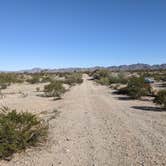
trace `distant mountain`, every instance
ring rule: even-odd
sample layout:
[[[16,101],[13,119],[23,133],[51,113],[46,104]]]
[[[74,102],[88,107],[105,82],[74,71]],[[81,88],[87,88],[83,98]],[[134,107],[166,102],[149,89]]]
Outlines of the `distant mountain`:
[[[43,69],[39,68],[33,68],[31,69],[27,70],[29,69],[25,70],[22,70],[17,72],[26,73],[39,73],[43,71]]]
[[[35,68],[28,70],[22,70],[18,72],[24,73],[22,72],[33,73],[38,73],[43,71],[55,73],[53,72],[66,72],[83,71],[91,71],[99,69],[108,69],[114,71],[120,70],[121,71],[132,70],[130,71],[135,70],[148,70],[146,69],[153,70],[166,69],[166,64],[155,65],[151,65],[139,63],[138,64],[124,65],[116,66],[102,67],[98,66],[89,68],[68,68],[52,69],[47,69]]]
[[[147,70],[145,69],[153,70],[166,69],[166,64],[156,65],[151,65],[139,63],[138,64],[124,65],[116,66],[112,66],[108,67],[108,69],[113,70]]]

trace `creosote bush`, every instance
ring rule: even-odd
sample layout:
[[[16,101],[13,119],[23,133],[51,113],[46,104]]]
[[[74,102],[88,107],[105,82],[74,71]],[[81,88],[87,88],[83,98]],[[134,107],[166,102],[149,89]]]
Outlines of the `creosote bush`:
[[[142,97],[142,96],[151,95],[151,88],[150,84],[146,84],[145,81],[144,77],[133,77],[131,78],[130,78],[128,82],[127,87],[122,88],[118,90],[118,93],[121,94],[126,94],[130,96],[130,97],[134,99],[138,99]]]
[[[65,79],[64,83],[67,84],[71,85],[72,86],[76,84],[81,84],[83,82],[82,75],[81,73],[73,72],[74,73],[70,73],[65,75]]]
[[[162,107],[166,109],[166,90],[160,90],[156,96],[154,100],[155,103],[161,105],[161,107]]]
[[[94,80],[98,83],[102,85],[110,85],[114,83],[126,84],[127,83],[127,79],[125,77],[123,73],[116,74],[116,75],[114,74],[110,71],[106,69],[100,69],[102,70],[97,70],[91,73],[90,76],[92,76]]]
[[[127,84],[128,80],[125,76],[124,73],[121,72],[116,75],[118,76],[112,76],[112,74],[109,78],[110,80],[110,84],[115,84],[113,83],[118,84],[116,83],[123,84]]]
[[[145,80],[144,77],[132,77],[129,81],[127,87],[129,97],[130,96],[135,99],[138,99],[142,97],[143,96],[150,95],[151,88],[149,84],[145,84]]]
[[[102,85],[110,85],[110,79],[107,77],[102,77],[98,80],[96,80],[96,82]]]
[[[56,97],[60,98],[63,93],[65,92],[65,88],[63,87],[63,83],[60,81],[52,81],[52,82],[44,87],[45,96],[48,97]]]
[[[22,83],[24,81],[21,74],[11,73],[0,73],[0,89],[6,89],[7,87],[8,86],[12,83]]]
[[[33,78],[28,79],[27,82],[30,82],[28,83],[33,84],[40,83],[40,75],[36,74],[35,74],[31,76]]]
[[[16,110],[11,110],[7,107],[3,107],[1,110],[0,115],[0,158],[2,159],[6,159],[16,152],[20,152],[25,149],[32,146],[36,146],[43,141],[44,141],[47,135],[48,127],[48,125],[42,121],[35,115],[31,113],[25,112],[17,113]]]

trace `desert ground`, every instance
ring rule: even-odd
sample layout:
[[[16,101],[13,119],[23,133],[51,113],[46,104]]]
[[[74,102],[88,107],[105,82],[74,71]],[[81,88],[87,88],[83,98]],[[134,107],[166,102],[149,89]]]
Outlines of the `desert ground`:
[[[16,85],[18,84],[11,85],[8,89],[4,90],[5,97],[0,99],[0,104],[16,109],[19,111],[29,111],[37,114],[43,118],[48,119],[49,125],[49,134],[47,142],[39,147],[29,149],[19,154],[14,154],[12,161],[0,161],[0,166],[158,166],[166,165],[166,112],[156,108],[149,98],[142,100],[129,100],[126,96],[113,94],[114,91],[107,87],[99,85],[94,82],[86,75],[82,76],[84,80],[82,84],[72,87],[69,91],[65,93],[62,99],[54,101],[52,98],[39,97],[40,92],[36,92],[36,87],[42,88],[45,84],[32,85],[28,84]]]

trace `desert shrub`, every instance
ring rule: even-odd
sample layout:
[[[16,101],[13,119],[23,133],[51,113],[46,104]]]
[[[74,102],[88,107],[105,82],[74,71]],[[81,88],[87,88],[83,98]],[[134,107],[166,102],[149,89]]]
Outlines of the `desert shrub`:
[[[9,84],[5,83],[1,83],[3,84],[0,84],[0,89],[3,90],[1,89],[6,89]]]
[[[166,81],[166,71],[164,70],[155,70],[157,71],[152,71],[140,72],[140,76],[141,75],[145,77],[150,77],[157,81]]]
[[[144,77],[133,77],[131,78],[130,78],[128,83],[127,88],[128,95],[135,99],[137,99],[143,96],[149,95],[151,92],[151,88],[149,84],[145,84],[145,80]]]
[[[44,83],[52,81],[52,78],[49,76],[46,76],[42,77],[42,78],[41,82]]]
[[[0,158],[2,159],[6,159],[6,158],[11,156],[13,153],[22,151],[31,146],[36,146],[39,142],[43,141],[47,134],[48,126],[35,115],[27,112],[17,113],[16,110],[11,110],[7,107],[3,107],[1,110],[0,117]]]
[[[100,69],[102,70],[98,70],[94,71],[90,74],[96,82],[101,84],[104,85],[108,85],[116,83],[125,84],[127,83],[127,78],[125,78],[125,76],[121,71],[120,73],[116,75],[112,74],[112,72],[106,69]]]
[[[32,75],[32,78],[28,79],[27,82],[30,82],[28,83],[32,84],[40,83],[40,75],[36,74]]]
[[[9,85],[12,83],[19,83],[23,82],[23,81],[20,75],[19,74],[11,73],[0,73],[0,85],[4,84],[8,86]]]
[[[160,90],[157,94],[154,100],[155,103],[160,105],[165,108],[166,108],[166,90]]]
[[[128,95],[132,98],[134,99],[138,99],[142,97],[142,96],[151,95],[151,87],[150,85],[145,83],[145,81],[144,77],[133,77],[131,78],[130,78],[128,82],[127,87],[124,87],[118,90],[117,93],[120,94],[124,94]]]
[[[56,74],[60,77],[64,77],[70,73],[60,72]]]
[[[100,69],[102,70],[97,70],[92,72],[90,75],[91,76],[92,76],[94,80],[98,83],[102,85],[109,85],[110,83],[110,71],[109,71],[105,69]]]
[[[109,85],[110,83],[110,79],[107,77],[102,77],[98,80],[96,80],[96,82],[102,85]]]
[[[125,79],[125,76],[121,73],[120,73],[116,76],[111,76],[109,77],[110,83],[111,84],[117,83],[120,84],[127,84],[128,81],[126,77]]]
[[[96,80],[100,80],[102,78],[109,77],[110,75],[110,71],[109,71],[105,69],[100,69],[102,70],[97,70],[92,73],[93,78]]]
[[[76,73],[72,73],[65,75],[65,79],[64,83],[71,85],[71,86],[77,84],[81,84],[83,82],[82,75],[83,74],[79,73],[75,72]]]
[[[39,92],[40,91],[40,87],[36,87],[36,91]]]
[[[63,83],[60,81],[52,81],[52,82],[44,87],[45,96],[48,97],[56,97],[60,98],[63,93],[65,92],[65,88],[63,87]]]

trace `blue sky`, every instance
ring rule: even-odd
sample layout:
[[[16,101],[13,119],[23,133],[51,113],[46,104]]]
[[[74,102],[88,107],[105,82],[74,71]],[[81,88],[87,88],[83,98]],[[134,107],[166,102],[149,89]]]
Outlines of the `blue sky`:
[[[0,2],[0,70],[14,70],[25,69],[35,67],[50,68],[73,67],[104,66],[137,63],[144,63],[153,64],[166,63],[166,0],[5,0]]]

